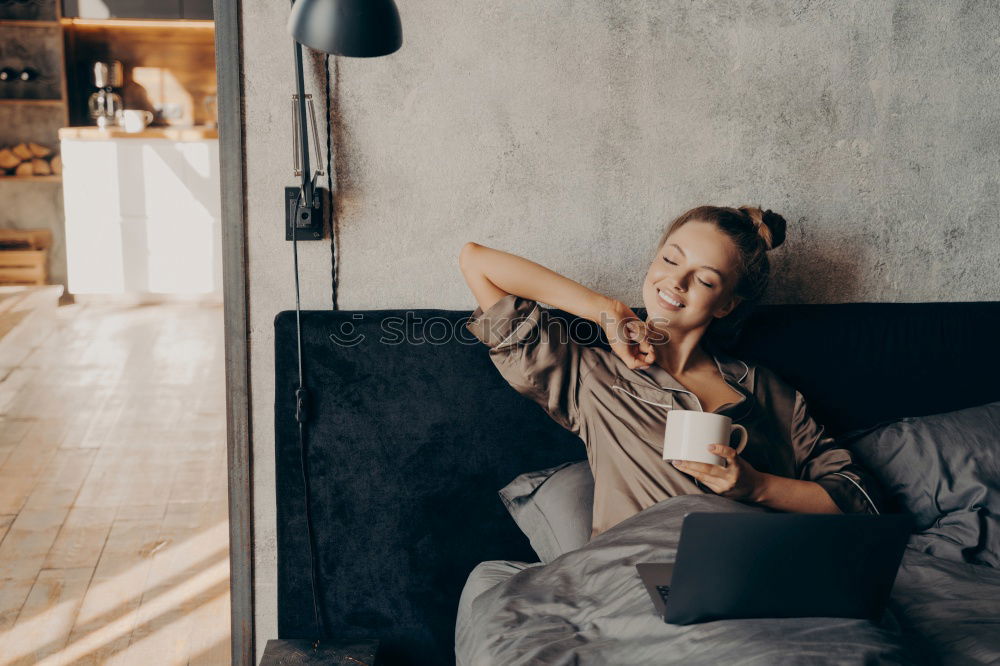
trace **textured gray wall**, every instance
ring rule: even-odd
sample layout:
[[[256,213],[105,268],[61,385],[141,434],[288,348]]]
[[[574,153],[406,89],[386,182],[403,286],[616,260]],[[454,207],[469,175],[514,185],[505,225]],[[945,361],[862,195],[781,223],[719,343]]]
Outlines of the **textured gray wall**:
[[[764,205],[789,219],[789,240],[773,254],[774,276],[769,302],[1000,300],[1000,147],[1000,3],[927,0],[786,2],[654,0],[553,0],[547,3],[426,0],[398,0],[404,28],[404,48],[390,57],[369,60],[331,59],[340,205],[340,308],[434,307],[472,310],[475,305],[456,265],[459,248],[467,239],[519,253],[634,305],[653,243],[669,218],[699,203]],[[276,635],[272,319],[278,311],[294,307],[290,245],[283,241],[281,190],[291,184],[289,109],[293,66],[285,3],[243,0],[254,439],[257,647]],[[330,248],[327,242],[304,244],[300,253],[304,308],[330,308]],[[322,59],[312,58],[309,85],[322,105]]]

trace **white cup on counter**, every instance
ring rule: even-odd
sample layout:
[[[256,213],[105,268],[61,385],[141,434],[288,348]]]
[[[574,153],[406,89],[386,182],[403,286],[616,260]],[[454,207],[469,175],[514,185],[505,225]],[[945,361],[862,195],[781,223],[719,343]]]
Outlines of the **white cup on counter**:
[[[153,113],[147,110],[137,109],[125,109],[117,111],[116,118],[117,123],[127,132],[140,132],[146,128],[152,121],[154,117]]]

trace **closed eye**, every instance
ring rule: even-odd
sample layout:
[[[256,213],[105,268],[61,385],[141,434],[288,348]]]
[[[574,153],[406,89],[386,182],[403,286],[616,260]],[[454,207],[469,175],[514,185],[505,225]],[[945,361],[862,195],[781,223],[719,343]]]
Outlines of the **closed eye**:
[[[699,282],[700,282],[707,287],[711,288],[715,285],[705,282],[699,278]],[[676,262],[671,261],[665,257],[663,257],[664,261],[672,265],[677,265]]]

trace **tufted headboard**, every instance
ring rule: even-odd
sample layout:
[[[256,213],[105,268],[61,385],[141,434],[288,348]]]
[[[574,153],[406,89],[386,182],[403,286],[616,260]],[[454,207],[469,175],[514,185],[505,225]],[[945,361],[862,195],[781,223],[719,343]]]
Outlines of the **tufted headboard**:
[[[319,574],[320,604],[330,638],[379,637],[379,664],[446,664],[454,662],[454,629],[458,600],[467,575],[478,562],[494,559],[538,560],[505,510],[496,492],[518,474],[586,457],[582,442],[555,423],[539,407],[510,388],[492,365],[486,349],[464,326],[472,307],[463,311],[430,309],[302,312],[305,378],[311,392],[307,466]],[[949,411],[1000,399],[1000,302],[766,305],[753,314],[732,354],[770,367],[806,395],[815,418],[834,435],[895,418]],[[295,411],[297,366],[294,310],[275,316],[275,419],[279,638],[312,638],[315,630],[304,514],[304,487]],[[603,345],[595,324],[582,320],[574,330]],[[555,309],[553,315],[575,319]]]

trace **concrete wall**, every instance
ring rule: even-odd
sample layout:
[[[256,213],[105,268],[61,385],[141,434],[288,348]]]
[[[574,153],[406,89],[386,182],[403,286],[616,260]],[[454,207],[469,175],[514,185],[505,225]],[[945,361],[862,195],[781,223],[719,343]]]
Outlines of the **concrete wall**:
[[[404,28],[404,48],[390,57],[365,60],[331,58],[340,208],[340,308],[430,307],[472,310],[475,304],[456,265],[460,245],[468,239],[520,253],[623,301],[640,305],[640,286],[652,244],[668,219],[697,204],[763,204],[789,219],[788,241],[772,255],[775,269],[770,302],[1000,300],[1000,149],[999,3],[919,0],[781,2],[656,0],[553,0],[545,3],[426,0],[398,0]],[[289,109],[293,67],[286,3],[243,0],[243,18],[253,402],[257,648],[276,635],[272,317],[294,306],[291,246],[283,240],[281,194],[291,177]],[[331,307],[329,242],[302,244],[300,255],[304,308]],[[306,64],[323,122],[322,58],[314,58]]]

